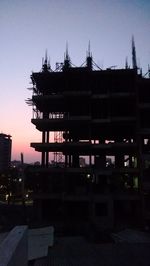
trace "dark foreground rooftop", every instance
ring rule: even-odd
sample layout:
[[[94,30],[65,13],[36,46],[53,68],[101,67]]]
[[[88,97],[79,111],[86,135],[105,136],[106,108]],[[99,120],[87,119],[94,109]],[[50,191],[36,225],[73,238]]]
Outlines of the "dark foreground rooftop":
[[[53,247],[49,249],[48,257],[36,260],[34,266],[83,266],[131,266],[150,266],[150,243],[116,243],[96,244],[88,242],[82,237],[60,237],[62,238],[57,238]]]

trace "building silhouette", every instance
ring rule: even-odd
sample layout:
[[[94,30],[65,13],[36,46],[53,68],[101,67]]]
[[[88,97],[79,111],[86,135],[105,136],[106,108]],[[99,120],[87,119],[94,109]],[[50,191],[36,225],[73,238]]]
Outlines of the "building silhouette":
[[[1,133],[0,136],[0,171],[3,170],[5,170],[9,168],[10,167],[11,159],[11,150],[12,142],[11,137],[12,136],[8,135]]]
[[[34,205],[38,219],[66,221],[68,225],[73,223],[94,224],[100,228],[111,228],[120,223],[148,223],[150,216],[149,202],[150,150],[149,140],[150,132],[150,79],[143,76],[136,64],[136,56],[134,40],[132,38],[132,58],[133,66],[129,69],[127,61],[124,69],[117,69],[113,67],[102,70],[94,63],[89,46],[85,64],[80,67],[73,67],[67,49],[63,63],[57,63],[55,71],[52,71],[46,54],[41,71],[32,73],[33,93],[32,99],[28,99],[28,103],[33,106],[33,115],[32,122],[41,133],[41,143],[31,143],[31,147],[41,154],[41,166],[27,169],[35,182],[34,199]],[[54,164],[50,166],[50,154],[54,154]],[[79,164],[84,157],[86,162],[84,167]]]

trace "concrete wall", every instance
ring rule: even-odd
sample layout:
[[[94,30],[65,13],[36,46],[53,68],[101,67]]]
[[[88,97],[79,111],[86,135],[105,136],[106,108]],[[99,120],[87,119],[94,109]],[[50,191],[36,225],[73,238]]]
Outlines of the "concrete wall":
[[[27,266],[28,260],[28,245],[27,230],[27,226],[16,226],[16,227],[12,229],[12,230],[7,236],[1,244],[0,247],[0,266]]]

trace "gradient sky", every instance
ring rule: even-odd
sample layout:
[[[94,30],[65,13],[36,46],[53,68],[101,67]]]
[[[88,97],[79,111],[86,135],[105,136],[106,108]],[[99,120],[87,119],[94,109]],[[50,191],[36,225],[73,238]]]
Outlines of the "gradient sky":
[[[63,61],[66,44],[68,41],[71,60],[75,65],[81,65],[85,60],[89,39],[91,43],[91,49],[94,61],[102,68],[106,68],[116,64],[119,69],[125,66],[125,57],[128,56],[129,65],[131,65],[131,36],[134,35],[135,40],[138,64],[143,68],[143,73],[147,73],[147,66],[150,62],[150,0],[78,0],[74,1],[68,0],[0,0],[0,131],[11,135],[13,143],[12,152],[12,159],[20,159],[20,153],[23,152],[25,162],[33,162],[40,159],[39,154],[30,147],[30,142],[41,141],[41,134],[37,132],[34,126],[30,121],[32,117],[32,108],[25,103],[25,99],[31,98],[32,93],[27,88],[32,87],[30,83],[30,76],[33,71],[41,71],[42,59],[47,48],[50,57],[52,69],[56,68],[54,63]]]

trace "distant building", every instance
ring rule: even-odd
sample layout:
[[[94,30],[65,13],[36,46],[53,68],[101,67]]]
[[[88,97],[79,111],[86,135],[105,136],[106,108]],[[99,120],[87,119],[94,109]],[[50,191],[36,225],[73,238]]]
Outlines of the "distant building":
[[[0,171],[3,170],[8,169],[9,166],[10,168],[11,160],[11,154],[12,140],[10,135],[8,135],[1,133],[0,136]]]
[[[95,64],[89,50],[85,65],[81,67],[76,67],[72,66],[67,50],[64,64],[56,64],[56,70],[52,71],[46,57],[41,72],[36,73],[32,73],[33,91],[33,95],[29,103],[33,105],[34,115],[32,122],[41,133],[42,137],[41,143],[31,143],[31,147],[41,153],[41,167],[30,170],[36,181],[37,189],[34,195],[34,201],[39,219],[50,219],[54,218],[60,220],[68,221],[73,219],[92,223],[100,227],[107,228],[112,227],[117,224],[120,219],[125,223],[131,223],[144,219],[148,219],[148,211],[150,214],[150,208],[146,212],[150,193],[150,168],[146,169],[145,165],[146,161],[150,161],[150,148],[148,140],[150,137],[150,78],[143,77],[136,65],[136,59],[134,43],[132,41],[133,68],[131,70],[126,63],[125,68],[120,69],[108,68],[104,70],[100,69],[94,69]],[[49,167],[49,156],[51,152],[63,159],[64,167]],[[52,132],[59,132],[57,140],[52,141],[50,137]],[[84,165],[82,157],[88,158],[88,163]],[[114,158],[112,165],[110,158]]]
[[[21,166],[21,161],[19,160],[13,160],[12,162],[11,160],[11,165],[13,168],[17,168]]]

